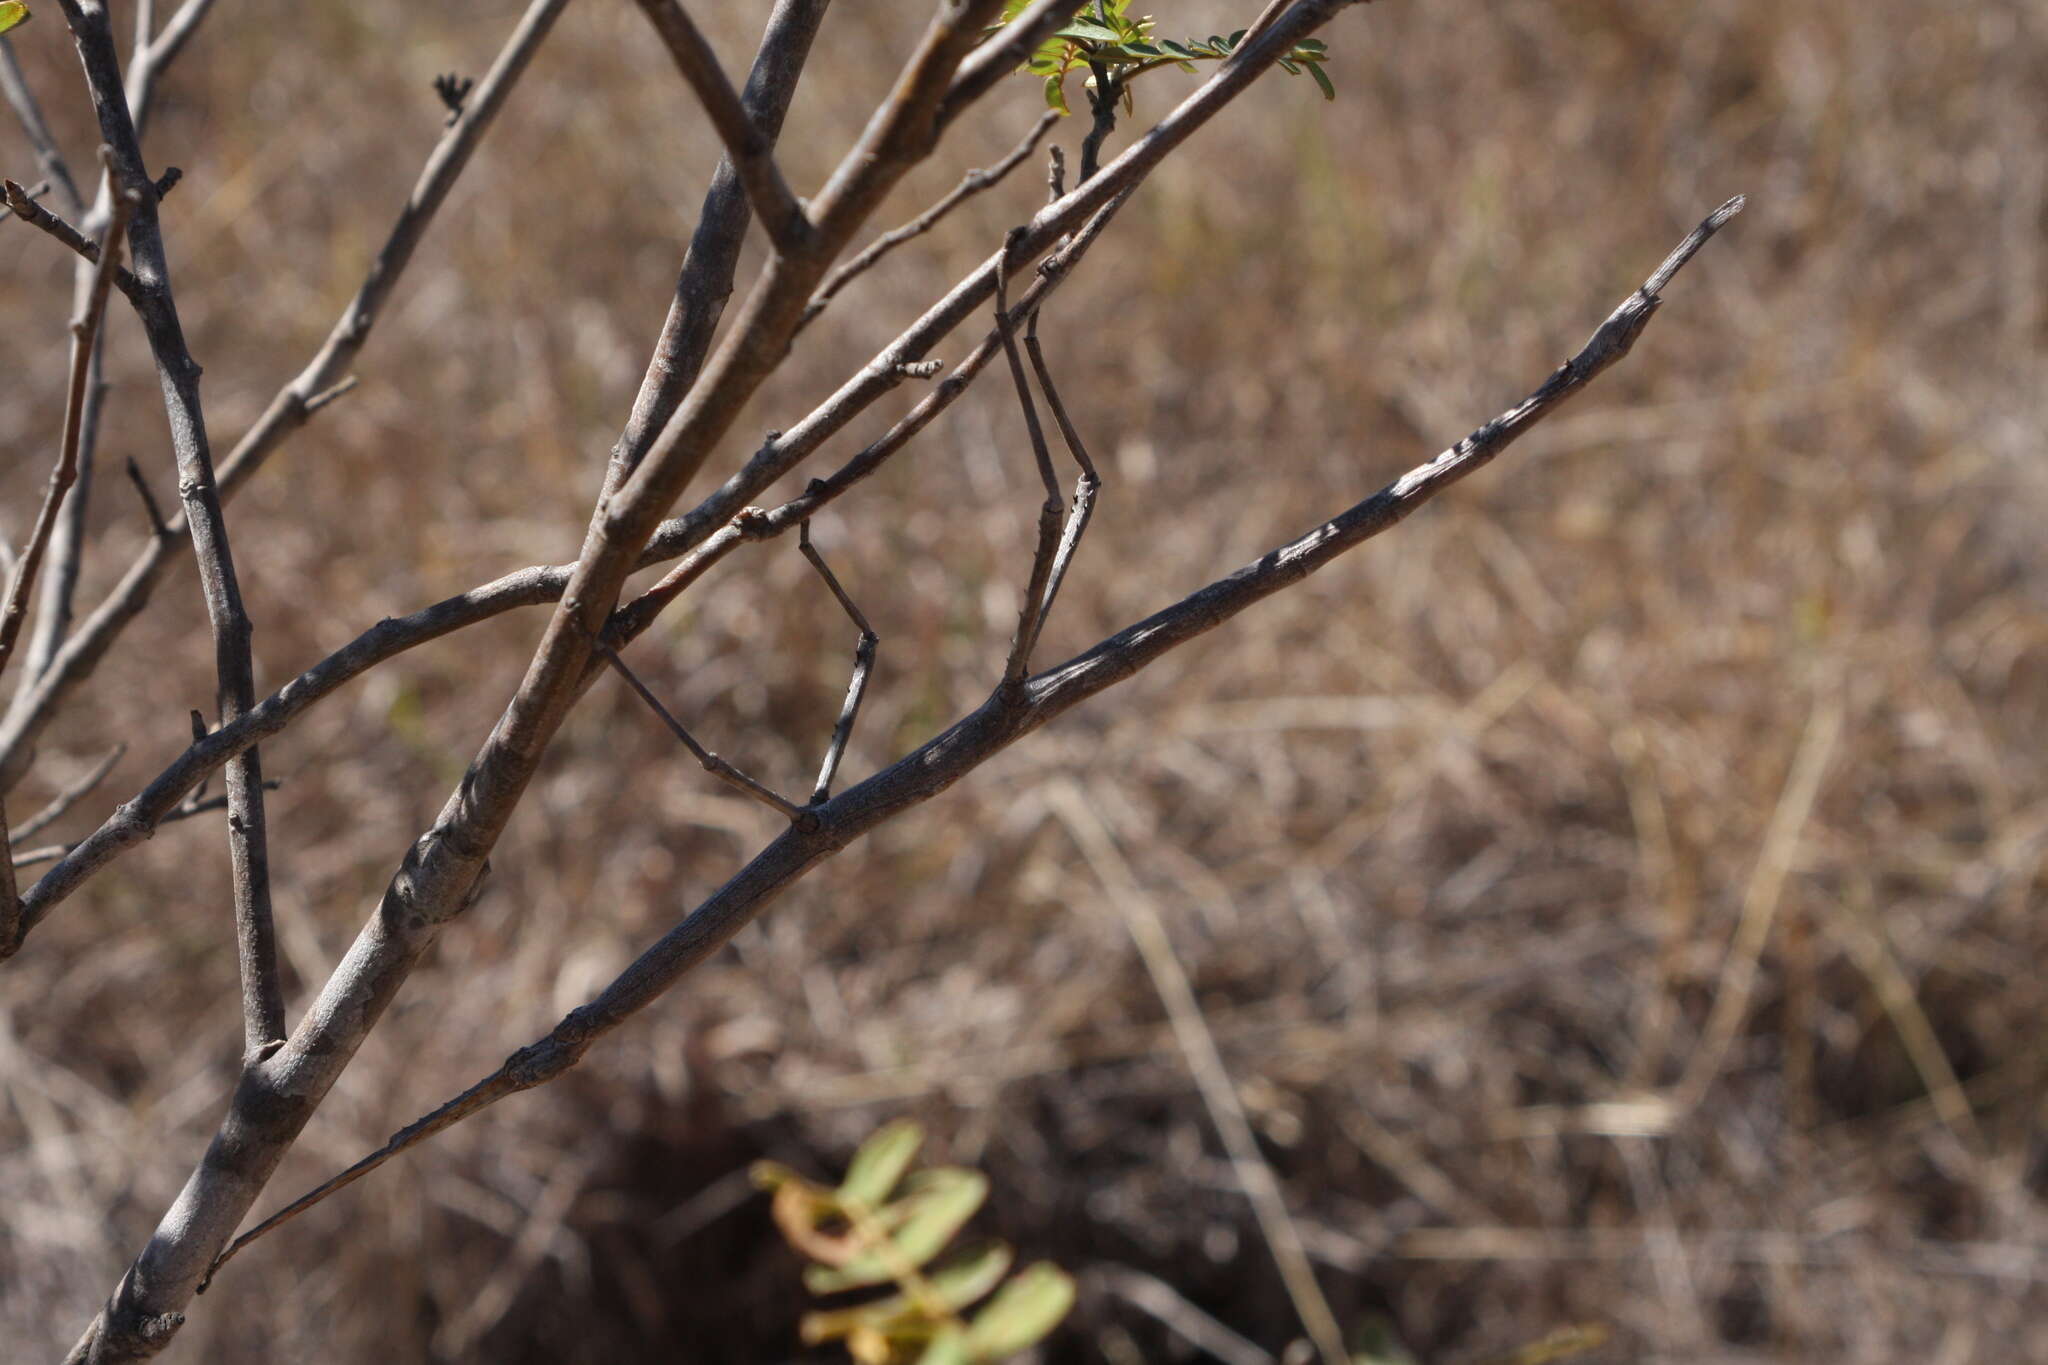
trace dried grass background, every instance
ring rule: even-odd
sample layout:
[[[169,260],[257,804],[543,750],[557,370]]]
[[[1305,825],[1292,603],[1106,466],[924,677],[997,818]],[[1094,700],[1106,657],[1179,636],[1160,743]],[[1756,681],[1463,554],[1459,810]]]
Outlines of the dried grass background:
[[[816,872],[725,953],[552,1088],[519,1097],[384,1170],[239,1260],[197,1305],[170,1358],[193,1361],[771,1361],[798,1358],[796,1268],[735,1176],[759,1154],[829,1171],[876,1122],[909,1113],[996,1182],[990,1228],[1082,1275],[1083,1302],[1046,1361],[1193,1360],[1184,1339],[1132,1302],[1137,1271],[1276,1354],[1297,1326],[1122,917],[1062,813],[1079,797],[1160,911],[1344,1322],[1378,1328],[1424,1361],[1483,1361],[1573,1322],[1613,1328],[1594,1361],[1929,1361],[2048,1358],[2042,1118],[2048,477],[2043,477],[2048,12],[2033,2],[1508,0],[1461,7],[1376,3],[1331,27],[1339,102],[1276,77],[1148,184],[1045,318],[1050,355],[1109,485],[1041,657],[1076,649],[1287,538],[1453,440],[1539,381],[1704,212],[1739,190],[1752,206],[1679,280],[1636,355],[1487,473],[1396,532],[1083,709]],[[229,510],[267,688],[369,625],[525,563],[572,558],[716,153],[687,94],[629,6],[573,5],[447,208],[360,364],[361,389],[314,421]],[[126,858],[34,935],[0,992],[0,1320],[10,1360],[59,1356],[154,1224],[217,1123],[240,1043],[220,828],[193,820]],[[187,171],[164,211],[179,297],[222,450],[325,335],[440,129],[431,75],[482,70],[518,6],[220,5],[170,78],[150,153]],[[494,887],[414,979],[273,1183],[270,1209],[486,1071],[590,993],[773,832],[773,821],[697,771],[622,688],[602,687],[566,728],[496,859]],[[994,371],[928,438],[819,525],[819,540],[883,636],[880,670],[848,764],[861,777],[979,699],[1001,663],[1039,498],[1015,405]],[[507,697],[545,617],[529,612],[415,652],[332,698],[266,750],[280,929],[297,1010],[330,967]],[[853,633],[787,542],[740,554],[634,653],[643,675],[708,743],[788,790],[808,781],[843,686]],[[60,832],[75,838],[185,744],[187,707],[213,708],[203,611],[186,567],[52,733],[9,810],[25,815],[123,738],[129,754]],[[833,304],[717,468],[808,408],[1039,202],[1039,176],[1024,171]],[[0,224],[0,529],[23,535],[57,438],[70,265],[44,237]],[[813,188],[881,90],[926,6],[844,3],[828,21],[783,142],[792,183]],[[117,298],[104,469],[133,453],[168,498],[173,480],[154,379]],[[988,102],[881,216],[893,225],[1010,144],[1037,113],[1023,81]],[[54,7],[14,42],[76,166],[92,144],[76,65]],[[143,535],[132,495],[103,473],[83,602],[97,601]],[[697,6],[732,67],[743,67],[765,6]],[[1164,31],[1221,28],[1232,10],[1158,5]],[[1141,89],[1141,122],[1185,88],[1171,73]],[[837,443],[843,455],[889,420],[877,409]],[[0,170],[34,178],[11,129]]]

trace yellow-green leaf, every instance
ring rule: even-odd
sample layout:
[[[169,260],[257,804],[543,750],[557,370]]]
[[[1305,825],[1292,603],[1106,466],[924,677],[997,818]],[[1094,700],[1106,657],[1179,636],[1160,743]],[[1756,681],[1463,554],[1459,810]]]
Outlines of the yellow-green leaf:
[[[919,1125],[909,1120],[899,1120],[884,1126],[863,1142],[851,1162],[845,1179],[837,1192],[842,1199],[859,1202],[871,1208],[881,1205],[896,1187],[923,1143],[924,1133]]]
[[[9,30],[30,19],[30,11],[27,5],[16,0],[8,0],[0,5],[0,34]]]
[[[910,1180],[906,1196],[876,1211],[878,1219],[888,1231],[888,1245],[868,1248],[837,1266],[812,1265],[804,1273],[805,1284],[814,1294],[824,1294],[891,1281],[905,1270],[921,1267],[939,1253],[986,1199],[989,1182],[980,1173],[960,1168],[944,1168],[920,1173]]]
[[[969,1326],[966,1342],[969,1355],[975,1360],[1001,1360],[1031,1347],[1052,1331],[1070,1310],[1075,1298],[1075,1284],[1071,1276],[1050,1263],[1040,1262],[1027,1268],[1001,1290]]]
[[[936,1333],[923,1353],[918,1357],[917,1365],[970,1365],[971,1358],[966,1348],[964,1335],[957,1326],[949,1326]]]

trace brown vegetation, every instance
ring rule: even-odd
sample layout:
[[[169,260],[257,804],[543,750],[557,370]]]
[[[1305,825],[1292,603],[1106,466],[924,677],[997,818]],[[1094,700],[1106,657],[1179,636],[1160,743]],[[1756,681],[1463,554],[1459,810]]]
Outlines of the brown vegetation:
[[[1372,5],[1332,26],[1334,106],[1303,82],[1266,82],[1141,191],[1042,328],[1107,488],[1041,656],[1082,646],[1287,537],[1457,437],[1544,375],[1705,209],[1747,190],[1751,209],[1685,278],[1631,364],[1434,510],[1047,730],[839,859],[568,1077],[439,1138],[249,1252],[199,1302],[174,1359],[776,1360],[793,1353],[799,1289],[760,1204],[727,1204],[749,1158],[835,1169],[863,1132],[902,1112],[993,1176],[1001,1234],[1081,1275],[1083,1303],[1048,1359],[1191,1359],[1129,1290],[1137,1269],[1272,1352],[1300,1331],[1132,937],[1105,833],[1163,919],[1342,1321],[1382,1320],[1421,1360],[1485,1360],[1574,1322],[1612,1326],[1602,1359],[2017,1359],[2048,1352],[2041,1092],[2048,566],[2042,551],[2048,21],[2034,4],[1504,2],[1480,6]],[[229,507],[265,688],[373,623],[524,563],[568,560],[665,303],[716,143],[632,6],[572,5],[356,368],[362,379]],[[0,1329],[21,1360],[62,1353],[212,1133],[239,1048],[219,824],[170,825],[8,963],[0,1007]],[[483,64],[518,7],[223,6],[170,75],[152,147],[187,174],[164,208],[185,319],[222,445],[318,345],[441,125],[431,77]],[[707,779],[623,688],[606,687],[563,730],[475,912],[448,934],[285,1164],[263,1209],[333,1172],[548,1028],[774,831],[774,817]],[[1039,494],[1012,396],[986,382],[817,533],[883,641],[849,771],[863,776],[981,698],[1002,660]],[[322,979],[509,693],[542,618],[513,614],[341,692],[265,751],[280,938],[294,991]],[[635,652],[640,675],[714,747],[794,790],[808,779],[840,698],[853,632],[789,542],[743,551]],[[212,708],[212,657],[188,566],[51,735],[12,809],[32,810],[125,737],[141,740],[59,833],[74,837],[184,746],[187,708]],[[1043,190],[1021,172],[835,301],[741,431],[785,425],[1032,210]],[[71,262],[9,222],[0,333],[0,527],[21,535],[54,448]],[[800,193],[826,171],[926,7],[843,4],[782,144]],[[131,453],[170,496],[157,384],[117,298],[89,604],[145,533],[116,468]],[[1012,144],[1039,111],[1020,80],[883,211],[899,222]],[[15,47],[74,157],[93,139],[60,20],[19,32]],[[730,5],[712,35],[735,66],[758,21]],[[1138,110],[1156,118],[1179,78],[1162,73]]]

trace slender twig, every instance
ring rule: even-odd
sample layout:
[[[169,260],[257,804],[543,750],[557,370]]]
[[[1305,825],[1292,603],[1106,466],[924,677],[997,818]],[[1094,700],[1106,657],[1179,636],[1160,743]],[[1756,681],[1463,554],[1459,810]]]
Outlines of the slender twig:
[[[117,202],[114,217],[93,257],[97,263],[93,283],[84,311],[71,322],[72,340],[69,379],[59,455],[50,476],[42,504],[25,547],[16,564],[4,605],[0,607],[0,674],[5,671],[26,613],[28,597],[57,519],[58,509],[76,477],[81,421],[88,390],[89,362],[105,312],[106,302],[136,200],[126,196]],[[21,191],[11,180],[6,184],[11,198]]]
[[[878,237],[858,254],[835,268],[823,281],[806,306],[798,327],[808,325],[850,281],[867,271],[897,247],[931,230],[953,209],[972,196],[995,186],[1029,155],[1060,116],[1058,110],[1047,110],[1019,144],[991,167],[971,169],[953,191],[911,221]]]
[[[1081,0],[1035,0],[963,60],[937,112],[942,127],[999,81],[1024,64],[1034,51],[1081,7]]]
[[[58,457],[52,470],[44,498],[25,547],[14,564],[4,604],[0,604],[0,674],[4,674],[19,635],[39,568],[57,525],[60,508],[77,478],[81,431],[107,299],[135,203],[131,196],[119,198],[99,251],[83,311],[71,322],[72,340],[67,398]],[[0,958],[10,955],[19,947],[25,927],[4,807],[4,798],[0,798]],[[10,199],[19,193],[19,187],[8,181]]]
[[[1003,672],[1003,685],[1007,690],[1017,688],[1028,673],[1031,647],[1037,636],[1046,603],[1046,591],[1057,550],[1064,505],[1041,424],[1031,392],[1006,306],[1003,270],[998,272],[995,288],[997,328],[1022,411],[1035,463],[1045,494],[1039,513],[1036,545],[1027,586],[1020,608],[1017,627]],[[1017,228],[1005,240],[1006,255],[1024,231]]]
[[[441,136],[363,281],[315,356],[296,377],[283,386],[216,471],[220,498],[227,499],[321,406],[313,400],[331,393],[355,360],[436,213],[568,0],[533,0],[456,123]],[[24,756],[67,695],[88,678],[126,625],[142,612],[161,577],[175,560],[175,542],[160,536],[146,544],[110,594],[51,658],[30,689],[15,696],[0,729],[0,791],[5,789],[24,767]],[[203,15],[212,0],[186,0],[153,44],[154,60],[140,75],[157,75]],[[135,108],[138,118],[147,110],[146,100]],[[182,515],[170,527],[183,533]],[[150,85],[140,81],[145,98]]]
[[[650,551],[667,552],[672,545],[690,547],[674,570],[616,613],[607,627],[608,636],[625,639],[637,634],[707,571],[741,544],[782,534],[850,489],[917,436],[974,381],[1000,348],[1000,332],[992,328],[970,354],[886,433],[857,454],[829,478],[812,482],[803,494],[774,509],[743,508],[715,532],[702,531],[707,509],[729,497],[732,483],[687,516],[665,525],[650,544]],[[1098,238],[1127,199],[1121,196],[1097,210],[1086,225],[1039,268],[1039,277],[1011,312],[1011,317],[1032,316]],[[775,436],[763,449],[764,453],[788,438]],[[757,454],[748,471],[764,462]]]
[[[59,819],[78,801],[95,789],[127,751],[127,744],[118,743],[84,775],[75,782],[61,791],[41,810],[13,830],[14,836],[20,838],[37,832]]]
[[[201,815],[228,809],[231,800],[225,795],[200,800],[194,799],[181,803],[159,823],[166,825],[173,824]],[[46,846],[13,855],[13,867],[18,868],[61,859],[77,848],[77,843]],[[263,786],[267,792],[281,789],[281,780],[265,778]]]
[[[10,179],[3,182],[6,203],[17,217],[46,233],[89,263],[97,264],[100,258],[100,247],[68,221],[37,203],[23,186]],[[141,286],[135,276],[126,268],[117,266],[112,279],[113,284],[140,307]]]
[[[939,794],[1010,745],[1053,719],[1394,526],[1450,486],[1482,467],[1629,351],[1661,301],[1647,286],[1631,293],[1578,352],[1523,401],[1332,520],[1027,682],[1020,704],[998,694],[923,746],[842,794],[814,807],[687,915],[588,1003],[571,1011],[547,1035],[514,1053],[498,1070],[393,1136],[388,1143],[234,1240],[213,1264],[213,1271],[247,1244],[377,1168],[388,1159],[510,1095],[547,1082],[574,1066],[597,1040],[616,1029],[731,939],[789,885],[862,834]],[[1651,282],[1664,281],[1743,205],[1739,196],[1715,212],[1682,245]]]
[[[810,225],[803,208],[789,188],[774,157],[774,139],[753,121],[706,40],[677,0],[636,0],[665,44],[680,73],[697,96],[725,148],[753,210],[776,249],[786,253],[802,251],[809,243]]]
[[[142,843],[183,795],[245,747],[278,734],[318,701],[385,660],[510,610],[559,601],[568,584],[573,565],[525,568],[403,617],[383,620],[284,686],[243,719],[225,725],[176,759],[140,793],[117,808],[104,823],[24,895],[25,927],[29,930],[119,854]],[[674,599],[741,544],[783,534],[869,477],[959,398],[1001,347],[998,333],[992,328],[975,349],[886,433],[850,459],[841,469],[789,502],[768,511],[746,508],[713,532],[704,531],[704,508],[665,524],[641,559],[642,568],[682,555],[676,570],[612,616],[605,629],[606,640],[616,647],[640,635]],[[1129,194],[1104,205],[1039,271],[1039,277],[1012,311],[1012,318],[1036,309],[1101,236]]]
[[[67,210],[75,215],[84,212],[85,204],[67,163],[15,58],[10,40],[0,35],[0,93],[8,101],[33,149],[39,166],[48,183],[56,187]]]
[[[841,711],[836,721],[810,802],[813,806],[827,799],[859,710],[876,657],[878,636],[812,543],[809,517],[800,522],[799,549],[821,577],[860,632],[855,651],[855,663]]]
[[[238,718],[255,704],[250,622],[243,600],[218,490],[200,391],[200,367],[187,347],[175,299],[157,211],[158,185],[148,174],[135,129],[104,0],[58,0],[74,37],[109,158],[109,176],[117,191],[135,196],[130,246],[138,288],[132,298],[158,368],[179,474],[179,488],[213,637],[219,711],[224,722]],[[266,828],[260,755],[251,747],[228,765],[229,833],[237,948],[242,981],[245,1060],[254,1060],[284,1037],[284,1011],[271,906]]]
[[[159,1350],[171,1324],[310,1116],[377,1023],[395,992],[448,925],[472,903],[488,860],[556,733],[587,687],[599,635],[661,521],[784,358],[803,306],[833,261],[962,108],[941,106],[977,36],[999,10],[1001,0],[947,0],[930,23],[885,100],[811,205],[812,237],[802,252],[774,255],[686,400],[636,464],[620,471],[592,512],[583,552],[514,694],[434,826],[413,843],[357,939],[281,1049],[245,1068],[215,1141],[164,1222],[88,1330],[77,1354],[140,1355]],[[1033,220],[1031,254],[1036,255],[1143,174],[1257,77],[1257,64],[1225,68],[1121,159],[1121,175],[1106,174]],[[803,814],[771,847],[811,865],[841,844],[818,815],[873,787],[873,779]],[[1321,25],[1351,0],[1300,0],[1261,45],[1289,42]],[[543,1053],[517,1056],[506,1074],[518,1083],[537,1084],[575,1059],[553,1042]],[[773,877],[757,887],[765,893],[786,878]]]
[[[600,641],[595,648],[632,690],[661,720],[707,771],[746,794],[793,820],[801,816],[803,808],[784,798],[700,744],[633,672],[611,646]]]
[[[1244,38],[1240,40],[1240,46],[1257,38],[1276,20],[1291,0],[1269,0],[1246,30]]]

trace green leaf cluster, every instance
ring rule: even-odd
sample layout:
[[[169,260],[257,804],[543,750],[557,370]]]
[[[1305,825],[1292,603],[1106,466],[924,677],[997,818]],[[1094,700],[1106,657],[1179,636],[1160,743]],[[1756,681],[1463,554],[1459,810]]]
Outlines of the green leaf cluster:
[[[1047,104],[1063,113],[1070,112],[1065,89],[1065,78],[1077,68],[1090,73],[1085,84],[1092,89],[1103,76],[1122,100],[1127,113],[1131,108],[1130,82],[1138,76],[1170,65],[1192,72],[1201,61],[1222,61],[1233,54],[1248,32],[1242,28],[1226,35],[1165,39],[1157,36],[1155,19],[1148,15],[1133,17],[1128,12],[1129,0],[1095,0],[1079,9],[1074,20],[1053,34],[1024,64],[1019,71],[1041,79]],[[1327,99],[1335,99],[1335,87],[1324,67],[1329,52],[1320,40],[1304,39],[1279,59],[1279,65],[1291,75],[1309,74]],[[1030,0],[1008,0],[1001,20],[1006,24],[1025,8]]]
[[[1066,1315],[1076,1294],[1072,1278],[1049,1262],[1031,1265],[1004,1283],[1014,1258],[1009,1246],[989,1239],[964,1245],[940,1261],[939,1256],[986,1199],[989,1183],[980,1173],[956,1166],[910,1171],[925,1136],[917,1124],[901,1120],[881,1128],[860,1146],[841,1185],[827,1189],[773,1162],[756,1163],[754,1182],[773,1193],[773,1219],[792,1246],[812,1261],[803,1276],[810,1291],[822,1295],[894,1283],[896,1294],[852,1307],[806,1313],[799,1326],[808,1345],[841,1339],[858,1365],[980,1365],[1006,1359],[1041,1341]],[[969,1319],[964,1312],[993,1291],[993,1297]]]

